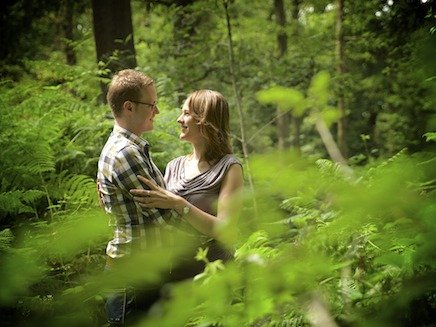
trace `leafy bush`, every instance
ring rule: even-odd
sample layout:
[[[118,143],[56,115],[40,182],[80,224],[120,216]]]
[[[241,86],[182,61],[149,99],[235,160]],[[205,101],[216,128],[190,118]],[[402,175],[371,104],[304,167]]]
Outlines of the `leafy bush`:
[[[316,326],[318,321],[357,326],[409,325],[424,326],[431,322],[430,314],[434,313],[435,269],[434,261],[435,241],[435,185],[427,183],[435,177],[428,164],[429,158],[416,155],[412,158],[403,153],[355,173],[353,177],[344,176],[336,165],[325,160],[312,162],[280,153],[254,158],[251,165],[256,186],[256,207],[251,197],[245,198],[246,206],[239,219],[239,237],[227,244],[235,250],[236,260],[226,264],[204,260],[204,249],[198,253],[197,259],[205,261],[205,271],[195,279],[171,285],[170,299],[162,302],[160,314],[145,316],[140,326],[197,326],[210,325],[233,326]],[[75,318],[73,325],[79,321],[86,325],[95,323],[101,292],[109,280],[97,270],[87,268],[81,271],[74,271],[85,263],[85,256],[76,256],[104,235],[100,214],[87,211],[78,215],[71,215],[61,225],[40,227],[40,232],[29,232],[19,247],[12,250],[7,246],[6,264],[2,264],[2,279],[8,281],[18,267],[20,260],[26,259],[27,273],[2,291],[2,300],[10,299],[19,294],[26,294],[25,288],[48,283],[53,287],[51,293],[34,292],[39,306],[29,305],[32,309],[32,317],[40,315],[52,324],[71,315]],[[125,273],[119,275],[119,282],[127,278],[137,283],[153,283],[160,278],[160,271],[192,244],[184,246],[181,238],[176,250],[152,252],[132,263]],[[43,249],[44,256],[55,260],[80,261],[61,273],[52,267],[48,271],[34,255]],[[11,242],[11,234],[3,230],[0,244]],[[64,280],[54,289],[54,274],[61,274]],[[79,229],[89,233],[85,235],[72,232]],[[74,304],[68,307],[60,305],[66,301]],[[223,233],[233,233],[224,226]],[[88,258],[88,267],[94,259]],[[46,235],[49,230],[57,232]]]
[[[415,325],[425,326],[431,322],[430,314],[434,313],[434,281],[435,221],[435,184],[430,190],[425,187],[428,178],[435,179],[424,166],[423,158],[409,158],[403,154],[362,171],[352,179],[338,176],[338,166],[324,161],[317,164],[282,154],[258,157],[251,164],[257,187],[257,219],[253,219],[254,211],[249,209],[242,216],[241,237],[237,242],[236,261],[225,266],[224,270],[206,269],[200,281],[175,285],[172,300],[166,304],[164,316],[147,318],[140,326],[170,326],[179,325],[196,326],[211,325],[234,326],[300,326],[307,325],[324,326],[331,322],[356,326]],[[414,312],[415,303],[424,299],[427,307],[421,309],[421,317]],[[278,211],[277,203],[281,203],[282,211]]]

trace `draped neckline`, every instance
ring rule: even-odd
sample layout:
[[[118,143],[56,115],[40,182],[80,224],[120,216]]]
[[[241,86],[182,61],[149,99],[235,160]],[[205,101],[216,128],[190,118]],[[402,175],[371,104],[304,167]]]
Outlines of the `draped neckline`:
[[[185,155],[182,160],[181,167],[181,172],[180,177],[181,175],[181,180],[185,183],[190,183],[203,176],[211,172],[216,165],[224,158],[227,156],[224,156],[217,161],[206,170],[203,172],[191,178],[187,178],[185,174],[186,168],[186,163],[188,159],[189,155]]]

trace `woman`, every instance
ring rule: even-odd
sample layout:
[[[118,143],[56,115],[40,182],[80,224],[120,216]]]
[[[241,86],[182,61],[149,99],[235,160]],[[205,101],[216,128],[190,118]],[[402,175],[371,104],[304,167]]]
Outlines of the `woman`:
[[[154,208],[175,209],[185,221],[202,234],[217,239],[217,225],[227,220],[231,214],[231,206],[230,202],[243,188],[243,173],[241,163],[232,153],[229,136],[229,110],[227,101],[219,92],[208,90],[199,90],[190,94],[184,103],[181,114],[176,121],[181,125],[180,139],[192,144],[192,153],[172,160],[166,167],[165,178],[167,189],[163,189],[150,180],[139,177],[150,190],[135,189],[131,191],[135,199],[143,208]],[[221,256],[216,253],[211,253],[211,259]]]

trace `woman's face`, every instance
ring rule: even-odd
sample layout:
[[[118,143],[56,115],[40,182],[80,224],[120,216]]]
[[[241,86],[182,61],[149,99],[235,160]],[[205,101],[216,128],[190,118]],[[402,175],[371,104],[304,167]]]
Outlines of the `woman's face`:
[[[181,131],[179,137],[180,139],[191,142],[191,143],[195,143],[205,138],[201,135],[198,123],[198,120],[194,118],[188,105],[188,101],[185,101],[183,106],[181,110],[181,113],[177,120],[177,121],[181,126]]]

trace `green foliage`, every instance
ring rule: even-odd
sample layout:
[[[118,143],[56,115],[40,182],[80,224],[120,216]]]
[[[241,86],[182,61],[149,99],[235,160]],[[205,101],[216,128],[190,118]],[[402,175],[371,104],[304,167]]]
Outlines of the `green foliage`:
[[[17,191],[12,191],[0,193],[0,212],[2,216],[8,214],[18,215],[22,213],[33,213],[34,209],[26,203],[33,203],[37,200],[45,195],[45,193],[39,190],[31,190],[21,191],[15,190]]]
[[[5,229],[0,232],[0,252],[3,253],[7,251],[10,247],[13,240],[13,234],[10,229]]]
[[[62,319],[63,309],[72,293],[72,289],[80,290],[85,287],[79,281],[82,276],[102,271],[103,255],[95,253],[92,249],[102,245],[101,241],[107,236],[107,229],[103,212],[99,210],[87,210],[59,218],[51,223],[36,223],[28,226],[24,229],[14,232],[19,236],[14,247],[8,247],[3,256],[0,268],[0,275],[4,284],[0,297],[1,307],[12,307],[18,305],[17,310],[22,311],[22,316],[16,316],[17,320],[24,321],[28,319],[32,324],[38,325],[45,319],[47,325],[56,325],[56,321]],[[89,309],[77,314],[78,319],[85,314],[86,319],[93,315],[94,305],[88,300]],[[71,308],[77,308],[76,303],[70,302]],[[75,296],[84,294],[76,291]],[[2,232],[2,239],[6,233]],[[86,316],[86,312],[91,315]]]
[[[226,326],[249,325],[256,320],[262,326],[267,326],[271,318],[284,307],[292,308],[301,314],[307,314],[309,309],[303,304],[313,300],[312,295],[322,293],[329,303],[328,310],[333,317],[358,325],[370,319],[375,326],[377,320],[370,315],[380,304],[399,314],[398,305],[407,311],[407,304],[436,286],[422,276],[431,277],[434,273],[432,254],[436,246],[432,234],[435,226],[428,219],[434,212],[434,194],[429,197],[419,195],[420,191],[409,185],[422,181],[423,177],[416,169],[416,162],[401,155],[368,171],[362,171],[358,184],[338,177],[338,171],[332,163],[320,162],[321,172],[309,163],[305,165],[291,164],[296,158],[288,157],[287,175],[269,173],[283,170],[277,161],[277,155],[273,155],[274,160],[263,158],[272,168],[265,171],[265,165],[252,165],[257,180],[267,179],[270,185],[276,185],[280,179],[280,186],[263,193],[257,200],[266,203],[259,216],[265,229],[252,234],[237,252],[237,261],[218,275],[211,275],[207,285],[209,293],[214,289],[214,304],[200,305],[201,300],[206,301],[203,294],[205,285],[189,291],[201,299],[198,303],[185,303],[188,310],[201,309],[201,316]],[[294,225],[295,235],[290,238],[286,226],[281,231],[274,229],[275,234],[269,234],[270,225],[278,223],[265,208],[275,202],[277,190],[282,193],[299,194],[298,198],[285,198],[283,208],[290,213],[290,220],[281,222]],[[422,279],[422,288],[400,300],[396,297],[411,283],[419,284]],[[173,316],[171,305],[180,302],[186,288],[180,287],[181,292],[168,307],[167,316]],[[245,290],[236,294],[220,291],[223,287],[228,290]],[[143,326],[152,325],[152,319]],[[225,299],[234,298],[232,303]],[[316,187],[312,181],[317,180]]]
[[[338,120],[339,118],[339,114],[337,109],[328,105],[328,102],[330,98],[330,93],[329,89],[330,77],[326,71],[322,71],[314,76],[308,90],[308,94],[307,99],[303,97],[302,93],[295,89],[291,88],[277,87],[273,87],[267,90],[258,91],[257,97],[260,102],[274,104],[281,110],[292,110],[293,114],[298,117],[302,116],[305,112],[309,111],[309,116],[310,120],[315,120],[319,114],[325,122],[329,125]]]
[[[294,89],[282,87],[273,87],[269,89],[258,92],[258,100],[262,103],[268,103],[275,104],[280,110],[284,111],[288,109],[292,108],[294,113],[298,116],[301,116],[305,109],[303,99],[303,95],[298,91]]]
[[[1,105],[2,115],[1,121],[2,127],[0,145],[7,150],[2,158],[2,177],[5,181],[3,185],[12,185],[16,188],[25,187],[45,179],[51,173],[59,169],[63,170],[68,164],[71,173],[84,173],[93,176],[96,171],[96,158],[105,139],[111,124],[103,119],[98,123],[94,123],[94,117],[99,111],[101,118],[103,113],[100,108],[87,105],[76,96],[82,96],[81,90],[73,85],[79,85],[86,86],[86,81],[92,79],[87,71],[88,77],[83,70],[74,74],[66,66],[57,65],[58,71],[51,70],[45,75],[42,66],[42,62],[29,63],[29,69],[34,69],[38,74],[39,83],[31,80],[15,85],[11,82],[5,82],[2,87]],[[101,138],[99,143],[91,139],[96,136]],[[81,83],[75,80],[82,75]],[[82,161],[85,157],[85,170]],[[12,138],[14,143],[8,143]],[[81,165],[77,169],[74,165]],[[63,72],[68,72],[69,76]]]
[[[348,62],[347,106],[349,110],[349,146],[355,150],[363,145],[357,140],[360,132],[371,136],[369,147],[373,155],[392,155],[405,147],[419,149],[425,146],[421,137],[424,132],[435,129],[425,125],[430,116],[434,114],[434,82],[428,80],[434,71],[433,62],[428,60],[430,54],[434,56],[434,37],[428,32],[431,19],[429,2],[419,4],[417,3],[398,2],[386,5],[381,9],[379,1],[364,1],[353,7],[345,22],[346,34],[350,41],[346,43],[346,55]],[[401,20],[408,31],[399,32],[397,27]],[[400,14],[404,10],[415,13],[412,15]]]
[[[426,139],[426,141],[436,141],[436,132],[428,132],[430,133],[425,133],[424,136]]]

